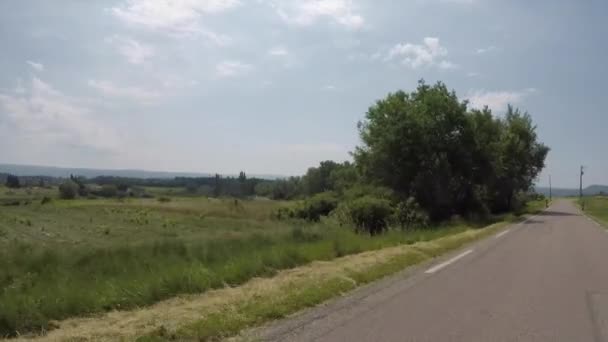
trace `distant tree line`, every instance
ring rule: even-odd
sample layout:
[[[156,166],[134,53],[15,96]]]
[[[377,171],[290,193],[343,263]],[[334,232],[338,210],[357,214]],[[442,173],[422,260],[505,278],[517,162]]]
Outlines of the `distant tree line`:
[[[63,180],[55,177],[45,176],[19,176],[11,174],[5,173],[0,173],[0,184],[4,184],[7,188],[33,187],[47,187],[51,185],[56,185],[61,183]]]

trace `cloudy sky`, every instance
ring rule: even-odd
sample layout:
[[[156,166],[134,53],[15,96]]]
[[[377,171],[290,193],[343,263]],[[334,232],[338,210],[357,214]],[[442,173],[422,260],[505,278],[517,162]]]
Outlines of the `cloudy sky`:
[[[372,102],[397,89],[412,90],[421,77],[430,82],[441,80],[476,107],[488,105],[499,115],[509,102],[530,112],[538,126],[539,138],[552,147],[542,185],[550,172],[555,185],[577,186],[578,165],[588,165],[587,182],[608,184],[608,114],[605,109],[607,69],[605,41],[608,31],[604,18],[608,6],[601,1],[547,0],[213,0],[19,1],[0,1],[0,162],[79,167],[116,168],[232,173],[299,174],[323,159],[346,160],[358,141],[356,125]]]

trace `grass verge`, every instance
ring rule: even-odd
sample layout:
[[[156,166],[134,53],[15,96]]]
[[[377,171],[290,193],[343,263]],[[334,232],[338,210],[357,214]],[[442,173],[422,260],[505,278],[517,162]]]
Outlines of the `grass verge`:
[[[494,233],[506,224],[500,223],[484,229],[472,229],[432,241],[394,247],[341,258],[331,262],[317,263],[291,271],[287,271],[276,278],[268,281],[275,284],[253,288],[243,287],[241,296],[236,296],[216,306],[198,313],[201,317],[192,322],[179,325],[172,329],[164,325],[145,335],[138,338],[139,342],[146,341],[195,340],[210,341],[217,340],[238,334],[243,329],[259,325],[271,320],[282,318],[301,309],[314,306],[333,297],[340,295],[355,288],[399,271],[407,267],[429,259]]]
[[[592,217],[600,223],[605,227],[608,227],[608,196],[597,196],[595,197],[584,197],[585,205],[585,213]],[[577,200],[579,207],[581,206],[580,201],[581,200]]]

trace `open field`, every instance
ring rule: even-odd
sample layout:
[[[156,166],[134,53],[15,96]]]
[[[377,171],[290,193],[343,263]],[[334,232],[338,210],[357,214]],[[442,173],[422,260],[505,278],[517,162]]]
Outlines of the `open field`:
[[[168,202],[161,202],[156,199],[86,199],[66,201],[55,199],[43,205],[40,200],[45,194],[30,195],[29,204],[0,206],[0,336],[45,331],[53,327],[51,321],[117,309],[121,310],[149,305],[179,294],[200,293],[213,289],[241,284],[254,277],[274,275],[278,270],[291,268],[318,260],[329,260],[346,255],[393,246],[431,240],[465,231],[471,227],[463,223],[446,225],[432,229],[403,232],[395,230],[376,237],[354,234],[351,228],[341,227],[330,218],[317,223],[273,220],[272,214],[276,209],[294,204],[278,201],[193,198],[173,198]],[[535,210],[539,203],[529,208]]]
[[[608,226],[608,197],[604,196],[598,196],[596,197],[585,197],[585,213],[593,217],[600,222],[605,226]]]

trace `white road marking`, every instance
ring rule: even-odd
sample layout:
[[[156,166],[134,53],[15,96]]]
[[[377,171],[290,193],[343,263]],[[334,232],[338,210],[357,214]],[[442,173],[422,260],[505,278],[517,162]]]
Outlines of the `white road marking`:
[[[510,232],[510,230],[506,230],[496,235],[495,238],[497,239],[505,235]]]
[[[427,270],[425,273],[430,274],[434,273],[446,267],[464,257],[469,254],[473,252],[472,248],[454,257]]]
[[[517,225],[518,227],[522,227],[523,226],[527,223],[532,221],[537,218],[537,214],[536,216],[533,216],[526,219],[518,224]]]

